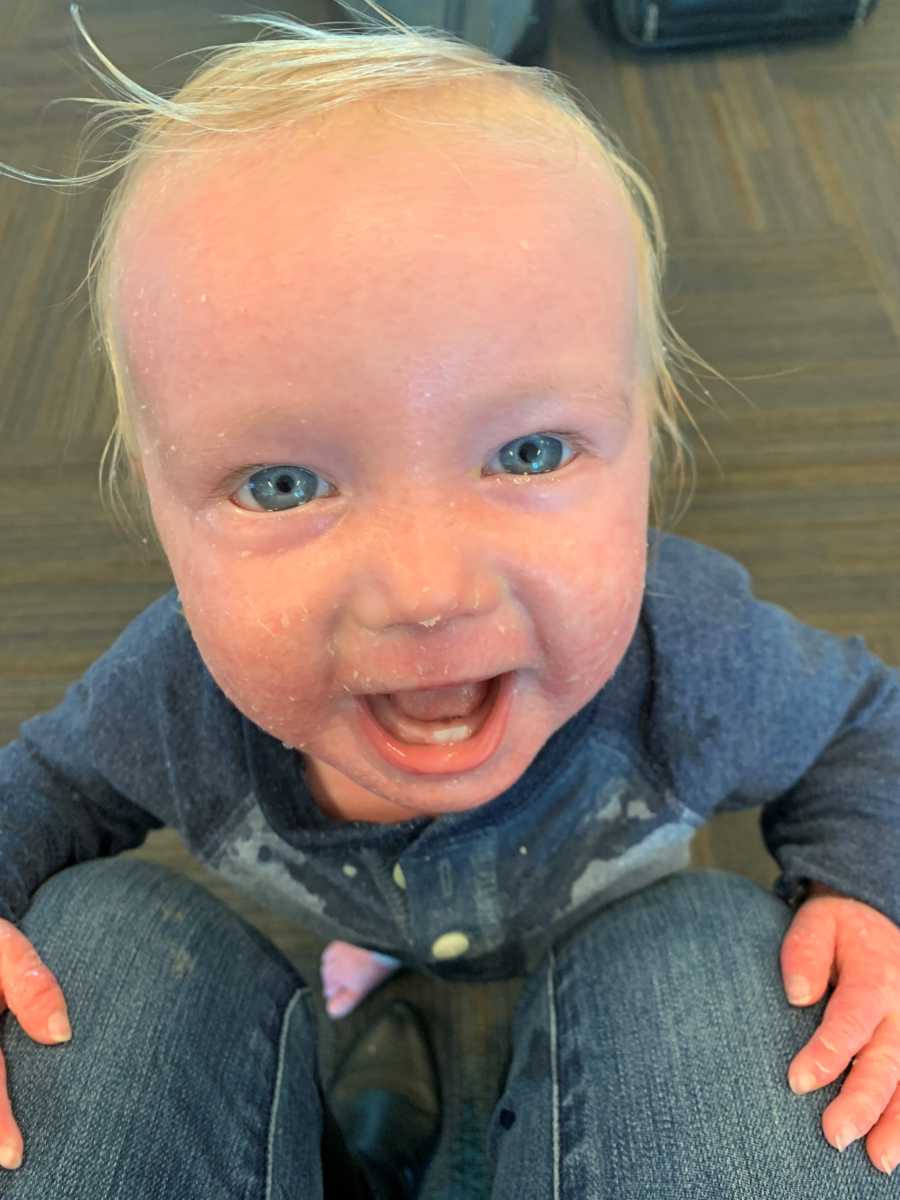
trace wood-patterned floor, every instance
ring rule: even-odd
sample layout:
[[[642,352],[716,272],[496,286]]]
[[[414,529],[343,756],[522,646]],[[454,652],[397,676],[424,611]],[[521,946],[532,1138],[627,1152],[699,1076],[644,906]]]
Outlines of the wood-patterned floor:
[[[559,0],[547,65],[567,76],[623,140],[655,189],[668,231],[671,261],[665,291],[673,324],[694,348],[743,391],[743,396],[714,378],[701,379],[721,411],[693,408],[715,458],[696,439],[698,478],[695,500],[676,530],[736,556],[752,571],[760,597],[784,605],[802,619],[841,634],[862,633],[875,653],[900,666],[900,431],[896,382],[900,363],[900,112],[900,9],[884,2],[862,29],[839,39],[660,56],[639,56],[593,26],[578,0]],[[21,720],[52,707],[134,616],[172,585],[166,562],[126,541],[101,505],[97,487],[98,460],[113,417],[112,390],[90,343],[86,288],[71,300],[86,271],[91,240],[110,181],[70,195],[0,177],[0,676],[0,745],[15,737]],[[508,1044],[504,1027],[520,985],[450,986],[402,975],[380,993],[410,997],[431,1022],[444,1076],[446,1127],[425,1194],[455,1200],[488,1194],[480,1137],[502,1077]],[[73,172],[77,137],[94,108],[49,100],[101,93],[75,52],[82,48],[65,5],[55,0],[6,0],[0,12],[0,161],[43,176]],[[92,0],[81,7],[86,27],[106,55],[141,84],[159,91],[180,84],[199,59],[170,60],[179,53],[257,35],[255,27],[225,25],[214,14],[261,11],[233,0]],[[250,905],[187,856],[176,834],[162,830],[134,854],[183,870],[268,934],[315,986],[319,942],[294,926]],[[758,834],[758,811],[720,816],[694,840],[694,862],[735,869],[767,886],[778,873]],[[335,1027],[323,1020],[320,1049],[326,1079],[339,1049],[367,1020],[365,1010]],[[310,21],[344,19],[326,0],[278,4]]]

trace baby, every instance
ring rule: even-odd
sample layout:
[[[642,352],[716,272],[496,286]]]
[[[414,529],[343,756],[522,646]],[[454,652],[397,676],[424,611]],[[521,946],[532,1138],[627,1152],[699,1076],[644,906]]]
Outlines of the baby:
[[[448,122],[419,124],[422,97],[398,92],[379,105],[352,106],[249,146],[219,138],[209,161],[181,156],[146,169],[119,229],[114,326],[130,381],[141,473],[188,624],[208,670],[238,710],[301,755],[305,779],[319,808],[334,821],[394,822],[476,810],[520,780],[547,740],[605,686],[631,641],[643,596],[654,403],[639,310],[637,219],[622,187],[580,129],[545,118],[543,104],[503,89],[436,92],[432,108],[462,118],[483,104],[496,113],[496,132],[482,140]],[[344,1016],[400,962],[336,939],[323,954],[322,976],[330,1014]],[[521,136],[521,157],[497,152]]]
[[[121,445],[143,487],[176,587],[138,616],[54,711],[32,719],[0,754],[0,798],[16,794],[18,827],[33,833],[1,845],[0,903],[22,959],[35,954],[15,928],[36,888],[70,860],[40,824],[69,829],[80,859],[138,846],[150,828],[177,827],[191,852],[238,887],[332,939],[321,967],[331,1015],[344,1015],[401,963],[446,979],[498,979],[530,971],[554,942],[596,910],[686,865],[690,837],[718,809],[764,804],[763,833],[783,872],[775,891],[794,906],[813,888],[892,928],[900,915],[896,862],[900,737],[899,677],[854,638],[841,640],[754,599],[746,571],[726,556],[648,525],[662,433],[678,434],[659,290],[663,241],[650,191],[593,126],[522,72],[457,46],[472,75],[462,81],[436,53],[429,87],[385,87],[356,101],[305,111],[247,137],[215,132],[211,115],[189,143],[163,113],[157,130],[180,152],[136,156],[107,231],[99,292],[117,388]],[[216,103],[232,81],[226,70],[196,77],[170,104]],[[380,42],[342,37],[344,51],[404,61],[403,33]],[[321,97],[342,99],[351,85],[321,64]],[[43,1014],[65,1006],[59,987],[42,991]],[[299,39],[283,48],[298,64],[309,48]],[[234,106],[264,103],[251,88]]]

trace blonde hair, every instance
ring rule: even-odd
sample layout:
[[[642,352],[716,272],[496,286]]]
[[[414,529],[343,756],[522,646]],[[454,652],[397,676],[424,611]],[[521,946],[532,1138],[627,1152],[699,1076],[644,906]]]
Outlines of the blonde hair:
[[[627,203],[636,230],[638,271],[638,326],[644,372],[648,383],[652,467],[651,500],[655,520],[660,523],[660,501],[668,483],[664,437],[674,448],[672,469],[683,487],[685,463],[694,466],[690,446],[679,425],[679,411],[697,428],[673,377],[681,360],[709,366],[673,330],[662,307],[661,285],[666,255],[665,233],[654,195],[615,136],[604,129],[600,117],[581,110],[573,87],[550,69],[514,65],[443,31],[401,23],[372,0],[364,1],[389,24],[385,26],[339,2],[370,26],[363,32],[336,31],[281,15],[223,16],[222,20],[257,24],[274,32],[274,38],[206,48],[216,51],[172,97],[157,96],[123,74],[102,54],[84,29],[76,3],[69,8],[79,32],[111,74],[106,76],[79,53],[81,59],[120,99],[64,98],[105,108],[85,128],[110,116],[109,129],[133,123],[138,129],[124,152],[97,172],[54,179],[27,174],[0,162],[0,174],[53,186],[84,186],[125,168],[105,204],[84,282],[91,283],[90,302],[95,334],[91,351],[101,348],[112,372],[118,415],[101,457],[99,484],[103,501],[103,470],[108,464],[110,509],[126,534],[134,511],[140,518],[133,530],[145,544],[148,534],[160,548],[148,497],[139,471],[140,451],[131,414],[128,375],[115,332],[113,248],[141,169],[158,154],[198,153],[197,139],[210,133],[223,136],[274,131],[332,109],[403,89],[423,89],[458,81],[507,83],[520,117],[527,101],[538,101],[530,144],[535,148],[541,131],[558,134],[561,116],[575,134],[584,134]],[[498,134],[508,129],[508,113],[496,104],[493,123]],[[125,465],[127,499],[123,499],[118,472]]]

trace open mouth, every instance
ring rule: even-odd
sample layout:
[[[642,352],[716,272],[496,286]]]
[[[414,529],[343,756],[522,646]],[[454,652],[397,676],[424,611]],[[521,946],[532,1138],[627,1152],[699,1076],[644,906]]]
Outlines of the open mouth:
[[[457,774],[475,770],[489,761],[502,745],[510,719],[518,674],[514,669],[492,679],[484,700],[476,711],[466,716],[434,721],[417,720],[395,713],[393,704],[382,705],[383,696],[361,695],[357,697],[360,733],[384,761],[399,772],[425,775]],[[390,722],[400,715],[399,732],[395,732]]]
[[[424,720],[411,717],[401,711],[389,695],[368,695],[364,698],[374,719],[388,735],[405,743],[415,745],[445,745],[468,740],[479,733],[488,719],[499,694],[502,675],[490,679],[484,699],[477,709],[466,715],[433,720]]]

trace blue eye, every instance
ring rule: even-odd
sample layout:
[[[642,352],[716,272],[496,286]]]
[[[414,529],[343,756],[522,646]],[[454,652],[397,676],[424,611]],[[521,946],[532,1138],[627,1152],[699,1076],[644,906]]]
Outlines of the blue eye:
[[[245,488],[265,512],[284,511],[299,506],[307,506],[310,501],[317,498],[317,479],[328,488],[330,484],[315,473],[304,468],[290,465],[278,465],[256,470],[234,495],[238,496]],[[562,442],[565,437],[580,449],[587,445],[575,435],[530,434],[504,445],[495,457],[514,474],[526,476],[545,474],[559,469],[563,454]]]
[[[562,446],[561,438],[553,435],[533,434],[514,440],[501,449],[499,457],[504,466],[513,468],[521,466],[525,469],[514,473],[529,475],[539,474],[554,470],[559,466],[562,455],[560,451],[548,446],[548,442]]]
[[[316,481],[322,478],[307,469],[286,465],[263,468],[255,472],[239,492],[246,486],[254,500],[266,511],[284,511],[295,507],[295,501],[300,501],[304,505],[316,498],[317,488]]]

